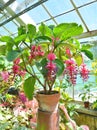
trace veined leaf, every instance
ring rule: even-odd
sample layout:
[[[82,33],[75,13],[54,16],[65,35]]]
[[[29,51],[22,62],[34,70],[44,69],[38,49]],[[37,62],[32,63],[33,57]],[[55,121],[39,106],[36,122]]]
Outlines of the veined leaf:
[[[18,36],[14,38],[15,43],[17,46],[20,42],[25,41],[27,35],[25,34]]]
[[[61,75],[64,70],[64,63],[59,59],[55,59],[54,63],[56,63],[57,69],[57,76]]]
[[[0,55],[5,55],[6,53],[6,45],[1,45],[0,48]]]
[[[49,41],[53,41],[52,40],[50,37],[46,36],[40,36],[36,38],[35,39],[35,40],[42,41],[47,41],[45,40]]]
[[[46,64],[47,66],[47,59],[45,57],[43,60],[42,59],[40,63],[38,62],[36,62],[36,65],[40,72],[45,76],[47,73]]]
[[[75,59],[78,66],[80,66],[83,62],[83,58],[81,54],[77,54],[74,56],[74,60]]]
[[[82,46],[82,50],[91,49],[89,48],[93,47],[93,44],[83,44]]]
[[[82,26],[75,23],[63,23],[59,24],[59,25],[55,27],[53,31],[55,36],[61,38],[59,39],[65,40],[71,37],[76,36],[82,33],[83,31],[83,30]]]
[[[30,24],[27,25],[28,31],[28,33],[27,34],[31,44],[32,40],[32,39],[36,33],[36,27],[34,25]]]
[[[17,50],[13,50],[8,52],[6,57],[8,61],[12,61],[16,58],[17,58],[20,53],[21,52],[15,51]]]
[[[42,23],[41,24],[39,27],[39,30],[43,36],[50,36],[51,38],[52,34],[52,31],[49,27]]]
[[[28,99],[31,100],[32,100],[34,91],[34,87],[36,79],[33,77],[29,77],[29,78],[25,80],[24,85],[24,92]]]
[[[18,36],[25,34],[26,34],[26,26],[20,26],[18,29]]]
[[[87,50],[80,50],[85,53],[85,54],[89,59],[93,60],[93,55],[91,51]]]
[[[2,36],[0,39],[0,41],[5,42],[7,46],[7,50],[9,51],[12,50],[12,46],[13,48],[15,41],[14,43],[14,39],[9,36]]]

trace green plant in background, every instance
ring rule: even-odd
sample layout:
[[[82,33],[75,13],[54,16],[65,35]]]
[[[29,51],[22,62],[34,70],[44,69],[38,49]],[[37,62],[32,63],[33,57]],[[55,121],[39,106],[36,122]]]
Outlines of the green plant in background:
[[[42,23],[37,30],[34,25],[30,24],[26,25],[28,26],[22,26],[18,28],[18,34],[16,37],[4,36],[0,37],[0,41],[1,41],[3,45],[0,45],[0,54],[4,56],[12,65],[10,69],[8,69],[1,66],[1,68],[3,68],[2,77],[7,83],[9,77],[12,76],[14,81],[15,81],[18,76],[21,81],[24,81],[24,89],[26,96],[30,99],[32,99],[35,87],[35,83],[39,83],[42,87],[45,94],[50,94],[54,87],[56,82],[57,78],[62,77],[62,79],[67,78],[68,78],[70,83],[74,85],[76,84],[76,82],[77,74],[80,73],[83,80],[86,81],[88,78],[88,74],[89,72],[85,64],[81,64],[83,63],[83,58],[82,53],[86,53],[85,54],[88,58],[93,59],[93,54],[89,51],[90,47],[89,45],[81,45],[78,40],[74,38],[74,36],[79,35],[83,32],[83,30],[82,26],[75,23],[62,23],[56,26],[46,26],[46,25]]]
[[[80,93],[79,96],[79,98],[80,96],[83,102],[87,101],[91,101],[90,100],[93,96],[93,95],[90,90],[90,89],[92,86],[92,84],[90,83],[86,84],[85,84],[83,88],[83,91],[85,92]]]
[[[92,109],[97,110],[97,100],[93,101],[92,105]]]
[[[92,72],[95,76],[95,80],[97,84],[97,60],[95,59],[92,63]]]

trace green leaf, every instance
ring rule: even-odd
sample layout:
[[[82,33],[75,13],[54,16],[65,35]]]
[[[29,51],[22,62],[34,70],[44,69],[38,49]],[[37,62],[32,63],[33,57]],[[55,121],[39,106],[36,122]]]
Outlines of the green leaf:
[[[24,89],[25,95],[29,98],[27,99],[32,100],[34,91],[34,87],[36,79],[32,77],[29,77],[29,78],[25,80],[24,85]]]
[[[57,71],[57,76],[61,75],[64,70],[64,63],[59,59],[55,59],[54,64],[55,62],[58,70]]]
[[[58,37],[63,40],[65,39],[65,40],[71,37],[76,36],[82,33],[83,31],[83,30],[82,26],[75,23],[62,23],[58,25],[53,29],[53,31],[55,36]]]
[[[86,50],[91,48],[92,46],[93,48],[93,44],[82,44],[82,50]]]
[[[52,34],[52,31],[49,27],[42,23],[41,24],[39,27],[39,30],[43,36],[50,36],[51,38]]]
[[[87,50],[80,50],[85,53],[85,54],[89,59],[93,60],[93,55],[91,51]]]
[[[27,25],[28,31],[28,37],[30,41],[30,44],[32,42],[32,38],[35,36],[36,32],[36,27],[34,25],[30,24]]]
[[[34,39],[37,40],[41,42],[42,41],[52,41],[52,39],[50,37],[46,36],[40,36]]]
[[[40,72],[45,76],[47,73],[46,64],[47,66],[47,59],[46,58],[42,59],[40,62],[36,62],[36,65]]]
[[[25,34],[26,34],[26,26],[20,26],[18,29],[18,36]]]
[[[5,55],[6,53],[6,45],[2,45],[1,47],[0,45],[0,55]]]
[[[81,54],[76,54],[74,57],[78,66],[80,66],[83,62],[83,58]]]
[[[6,57],[8,61],[12,61],[19,56],[20,52],[16,51],[17,50],[13,50],[8,52]]]
[[[12,38],[9,36],[2,36],[0,39],[0,41],[4,42],[13,43],[14,42],[13,38]]]
[[[18,36],[14,38],[15,44],[16,45],[18,45],[20,42],[25,41],[27,35],[25,34]]]
[[[74,39],[75,44],[77,49],[80,49],[80,42],[76,39]]]
[[[12,48],[14,44],[14,39],[9,36],[2,36],[0,39],[0,41],[5,42],[6,42],[7,46],[7,50],[9,51],[13,49]]]

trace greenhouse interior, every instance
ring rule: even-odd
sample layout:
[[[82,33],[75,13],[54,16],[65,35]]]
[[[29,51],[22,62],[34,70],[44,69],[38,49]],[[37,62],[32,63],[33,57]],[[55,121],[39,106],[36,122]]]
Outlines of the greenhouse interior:
[[[97,0],[0,0],[0,130],[97,130],[97,53]]]

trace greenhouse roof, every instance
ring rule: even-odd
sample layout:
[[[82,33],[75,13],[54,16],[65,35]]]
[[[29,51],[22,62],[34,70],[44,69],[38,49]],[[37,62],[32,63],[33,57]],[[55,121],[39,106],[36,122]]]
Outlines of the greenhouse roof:
[[[63,22],[75,22],[82,25],[84,29],[84,33],[80,36],[77,38],[84,38],[91,37],[93,40],[93,37],[97,39],[97,0],[0,0],[0,35],[12,35],[14,36],[17,32],[17,27],[21,25],[24,25],[28,23],[31,23],[35,25],[39,25],[42,22],[46,23],[48,25],[53,24],[51,25],[56,25]]]

